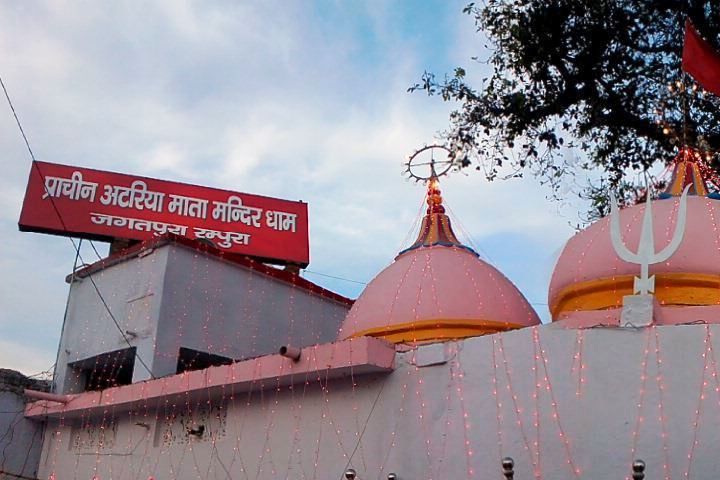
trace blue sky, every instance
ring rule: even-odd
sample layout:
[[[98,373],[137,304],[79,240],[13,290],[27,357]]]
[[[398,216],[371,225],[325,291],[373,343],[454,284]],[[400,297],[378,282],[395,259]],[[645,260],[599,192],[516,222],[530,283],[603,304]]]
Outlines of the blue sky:
[[[308,201],[310,214],[311,271],[368,283],[405,246],[423,200],[423,186],[403,180],[401,163],[418,147],[431,143],[446,125],[450,104],[405,91],[427,70],[442,74],[463,65],[473,79],[482,76],[481,67],[469,59],[483,48],[471,18],[461,13],[464,1],[289,2],[179,1],[97,3],[0,2],[0,69],[38,159]],[[16,231],[30,160],[8,108],[3,105],[0,120],[3,174],[0,180],[0,228],[5,245],[0,256],[0,267],[7,284],[0,292],[0,365],[32,373],[53,364],[68,288],[63,279],[73,264],[74,252],[68,239]],[[443,179],[444,197],[479,253],[515,282],[546,319],[546,291],[554,260],[570,234],[580,205],[576,200],[562,208],[544,198],[549,192],[531,179],[489,183],[470,171]],[[362,285],[307,273],[307,278],[355,299]]]

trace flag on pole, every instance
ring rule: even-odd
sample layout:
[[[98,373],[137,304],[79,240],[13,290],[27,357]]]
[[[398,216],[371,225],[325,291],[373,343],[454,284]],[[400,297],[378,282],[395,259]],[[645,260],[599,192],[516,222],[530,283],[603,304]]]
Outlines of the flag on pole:
[[[682,69],[689,74],[706,90],[720,97],[720,54],[704,39],[700,35],[688,19],[685,23],[685,29],[683,53],[682,58]]]

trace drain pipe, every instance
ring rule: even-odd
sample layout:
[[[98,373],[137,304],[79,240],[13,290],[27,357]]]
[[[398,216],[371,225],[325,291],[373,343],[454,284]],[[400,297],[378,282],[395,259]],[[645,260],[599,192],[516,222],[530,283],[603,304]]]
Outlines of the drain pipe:
[[[282,345],[279,350],[279,354],[284,357],[291,359],[295,362],[299,361],[301,354],[301,349],[299,348],[288,345]]]
[[[29,398],[37,400],[43,400],[66,404],[72,399],[67,395],[63,395],[55,394],[39,391],[29,389],[25,389],[24,394]]]

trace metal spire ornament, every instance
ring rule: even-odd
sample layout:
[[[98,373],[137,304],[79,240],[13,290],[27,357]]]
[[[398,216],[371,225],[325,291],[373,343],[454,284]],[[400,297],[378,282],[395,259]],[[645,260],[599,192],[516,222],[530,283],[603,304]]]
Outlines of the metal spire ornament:
[[[641,268],[641,276],[634,279],[634,294],[645,294],[654,293],[654,275],[649,277],[649,265],[666,261],[674,254],[682,241],[685,231],[687,204],[687,195],[690,185],[686,186],[680,199],[677,221],[673,237],[669,244],[659,252],[655,251],[652,217],[652,205],[650,187],[647,188],[647,195],[646,204],[637,252],[633,253],[626,247],[621,238],[620,221],[616,197],[611,193],[611,206],[610,231],[613,248],[619,257],[626,262],[639,264]]]
[[[616,198],[611,192],[610,234],[613,247],[619,258],[627,262],[640,265],[640,277],[634,277],[633,295],[625,296],[623,300],[623,310],[622,314],[623,324],[630,323],[636,326],[649,325],[653,319],[652,310],[654,301],[655,275],[649,276],[649,265],[666,261],[675,253],[683,240],[686,224],[687,202],[687,196],[690,185],[687,185],[680,198],[676,226],[671,240],[667,246],[657,253],[655,249],[653,225],[651,191],[648,185],[646,203],[637,252],[632,252],[624,243],[621,235],[620,220]]]
[[[461,248],[466,250],[477,256],[476,252],[462,243],[455,235],[443,204],[443,199],[439,185],[439,177],[448,173],[453,166],[453,162],[450,158],[450,150],[446,147],[438,145],[430,145],[422,148],[411,155],[406,165],[406,173],[417,181],[422,181],[426,183],[427,187],[426,201],[427,205],[426,214],[423,219],[417,239],[411,246],[399,252],[398,257],[409,251],[419,248],[430,247],[438,245]]]
[[[450,171],[455,162],[451,159],[451,150],[442,145],[430,145],[419,149],[409,156],[408,161],[404,163],[405,169],[403,173],[416,181],[429,181],[436,180],[440,177],[445,175]]]
[[[697,177],[702,176],[711,183],[714,189],[720,189],[720,177],[711,165],[712,159],[717,159],[720,152],[712,150],[706,138],[691,124],[692,105],[705,100],[708,94],[702,89],[698,89],[698,84],[693,82],[687,75],[683,74],[678,80],[669,84],[667,96],[662,94],[659,107],[656,111],[657,118],[656,123],[662,130],[663,134],[669,137],[671,144],[678,146],[680,150],[674,161],[673,181],[678,177],[685,178],[685,173],[678,175],[678,165],[692,167],[692,173],[697,184]],[[695,185],[700,188],[691,190],[690,195],[694,194],[706,196],[708,192],[703,192],[705,185]],[[672,106],[679,103],[678,112],[682,116],[680,121],[672,116]],[[672,180],[667,192],[661,194],[659,198],[668,198],[673,187]],[[711,198],[718,198],[718,194],[710,194]]]

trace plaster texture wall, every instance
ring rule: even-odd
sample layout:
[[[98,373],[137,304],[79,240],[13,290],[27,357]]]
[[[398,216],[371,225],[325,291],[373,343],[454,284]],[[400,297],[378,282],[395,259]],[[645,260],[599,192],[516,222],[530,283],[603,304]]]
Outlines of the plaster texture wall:
[[[441,344],[428,345],[397,354],[395,371],[388,374],[349,377],[327,382],[320,365],[316,374],[300,377],[293,387],[277,388],[272,382],[258,383],[251,392],[227,392],[212,398],[178,399],[130,412],[107,412],[100,418],[86,418],[53,425],[54,434],[45,438],[40,477],[113,479],[182,478],[234,479],[341,478],[346,466],[354,467],[360,479],[383,479],[392,471],[401,479],[468,478],[500,478],[500,458],[509,455],[516,459],[516,479],[622,479],[628,476],[633,457],[647,461],[647,478],[714,478],[720,467],[717,446],[720,441],[720,405],[714,352],[720,347],[720,326],[695,325],[626,329],[569,330],[550,325]]]
[[[29,379],[18,372],[0,368],[0,480],[9,480],[21,477],[36,478],[43,442],[44,424],[24,418],[25,399],[23,393],[24,388],[47,389],[47,383]]]
[[[158,336],[153,366],[159,376],[175,373],[179,347],[189,348],[240,360],[277,352],[282,345],[306,346],[334,341],[341,323],[351,306],[312,293],[254,270],[199,253],[180,246],[170,244],[158,330],[162,333]]]
[[[68,364],[91,358],[104,353],[111,352],[134,346],[137,354],[146,362],[148,370],[136,361],[133,373],[133,382],[151,378],[152,362],[165,280],[168,250],[167,246],[150,251],[144,256],[132,258],[110,266],[92,274],[92,280],[88,277],[71,280],[66,316],[61,335],[54,384],[55,391],[61,393],[82,391],[81,380]],[[99,364],[100,369],[111,368]],[[117,327],[112,317],[118,322]]]
[[[89,278],[77,278],[71,284],[67,316],[61,339],[56,377],[56,391],[63,393],[82,391],[79,377],[68,364],[133,346],[148,368],[135,359],[133,382],[176,373],[179,349],[183,347],[236,359],[241,359],[276,352],[281,345],[288,343],[302,346],[333,341],[349,306],[270,277],[262,273],[174,243],[168,243],[94,273],[92,278],[122,330],[129,344],[109,316]],[[112,366],[98,365],[102,369],[112,370]]]

